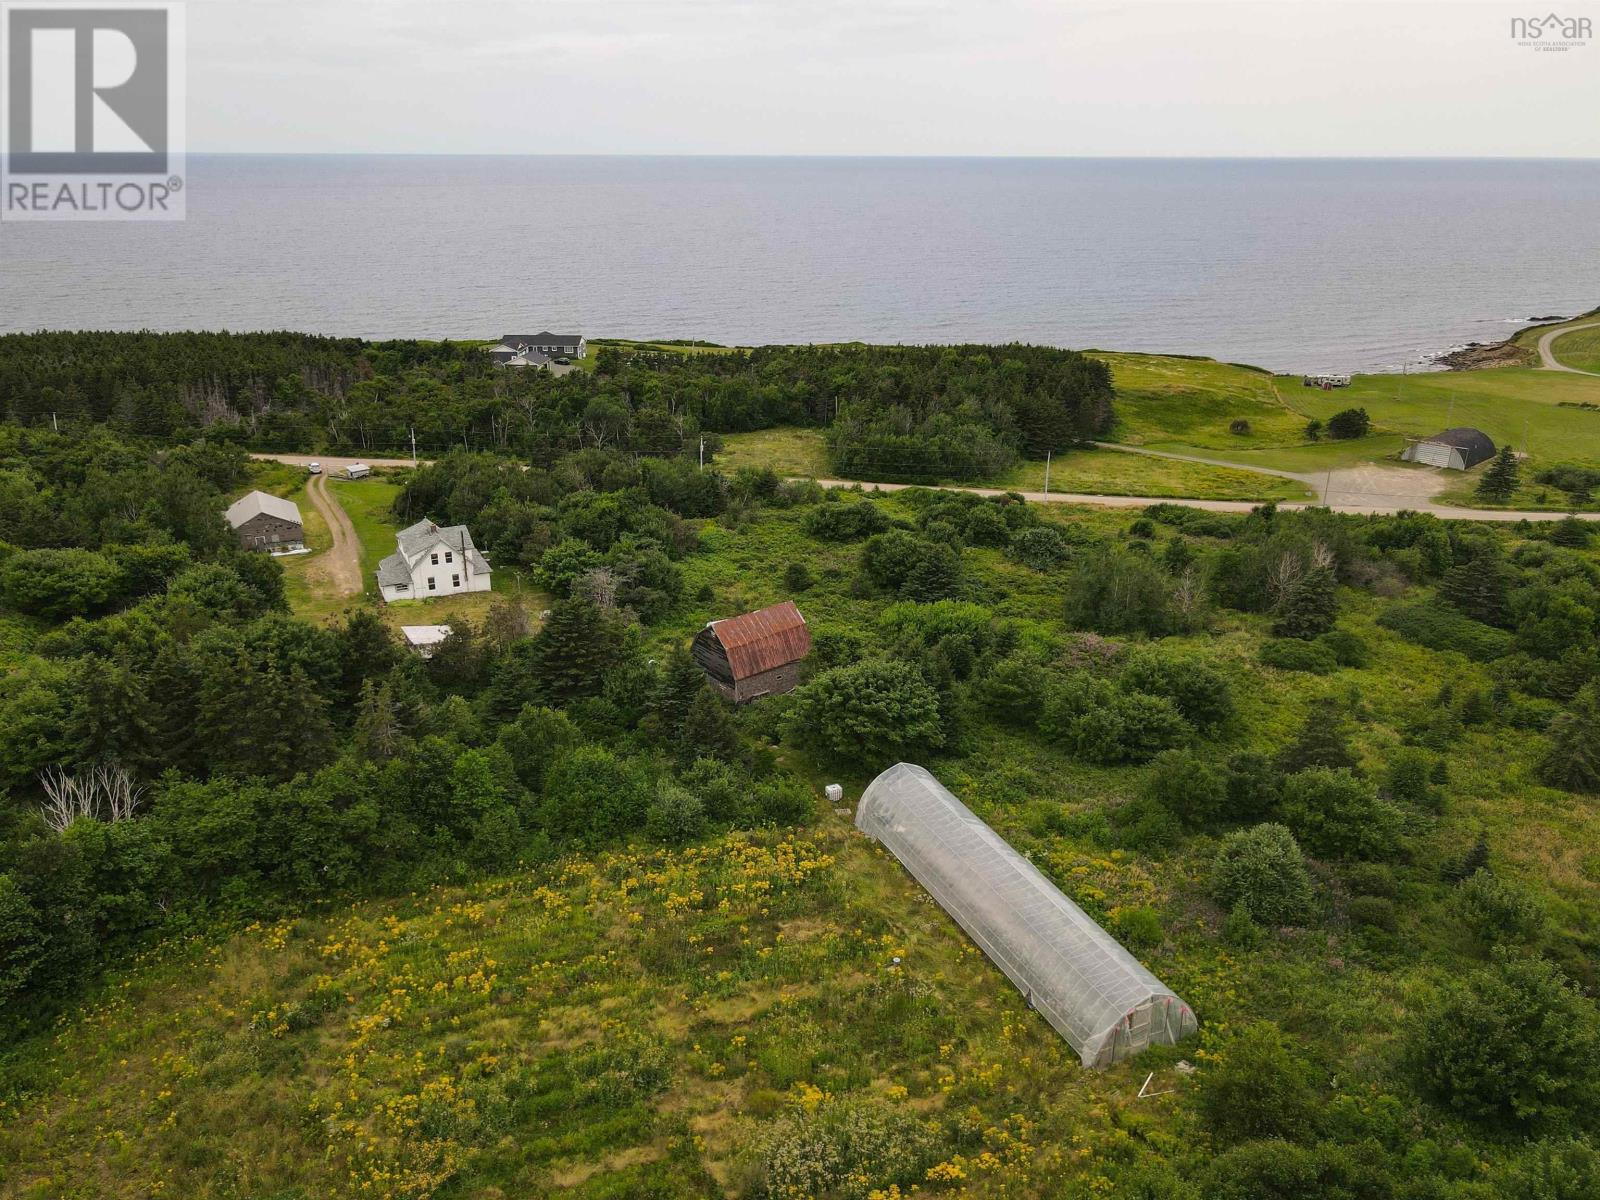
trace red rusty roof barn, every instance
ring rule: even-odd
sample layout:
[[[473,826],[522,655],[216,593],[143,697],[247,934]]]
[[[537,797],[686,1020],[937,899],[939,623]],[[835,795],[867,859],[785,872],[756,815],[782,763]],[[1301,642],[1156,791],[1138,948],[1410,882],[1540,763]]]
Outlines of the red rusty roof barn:
[[[791,600],[767,608],[709,624],[696,635],[692,649],[694,657],[718,691],[739,704],[766,695],[789,691],[798,683],[799,665],[811,648],[811,635],[802,615]]]

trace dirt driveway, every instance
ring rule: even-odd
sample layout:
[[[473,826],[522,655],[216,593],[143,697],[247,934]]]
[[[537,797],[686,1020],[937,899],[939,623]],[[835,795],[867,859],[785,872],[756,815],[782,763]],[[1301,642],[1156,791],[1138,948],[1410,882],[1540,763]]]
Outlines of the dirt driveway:
[[[327,525],[332,541],[330,549],[312,558],[306,565],[306,576],[316,587],[317,591],[333,595],[356,595],[363,591],[363,582],[360,560],[360,544],[352,522],[330,490],[326,473],[309,477],[307,494]]]

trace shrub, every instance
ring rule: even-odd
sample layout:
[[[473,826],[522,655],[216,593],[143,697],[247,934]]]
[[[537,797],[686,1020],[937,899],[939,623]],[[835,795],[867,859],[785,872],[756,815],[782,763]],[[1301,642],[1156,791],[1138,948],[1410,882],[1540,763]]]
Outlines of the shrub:
[[[1326,421],[1326,430],[1329,436],[1336,439],[1351,439],[1366,436],[1370,428],[1370,418],[1364,408],[1350,408],[1336,413]]]
[[[1128,848],[1143,851],[1152,851],[1175,846],[1183,837],[1183,827],[1174,813],[1159,802],[1146,795],[1142,795],[1113,809],[1109,817],[1111,824],[1116,831],[1118,843]]]
[[[804,592],[809,590],[814,584],[812,573],[805,563],[798,561],[791,561],[785,569],[784,578],[784,585],[787,590],[793,592]]]
[[[1600,1095],[1600,1016],[1593,1002],[1580,995],[1554,965],[1542,959],[1516,957],[1499,952],[1494,963],[1449,986],[1417,1016],[1412,1030],[1413,1068],[1424,1091],[1438,1103],[1468,1118],[1522,1132],[1563,1129],[1589,1117]]]
[[[1280,809],[1284,822],[1302,843],[1318,855],[1374,860],[1392,856],[1398,848],[1402,819],[1398,808],[1380,799],[1371,784],[1342,768],[1312,767],[1287,777]]]
[[[1262,936],[1261,928],[1252,917],[1248,906],[1241,901],[1232,907],[1222,929],[1222,937],[1227,944],[1239,949],[1252,949],[1260,943]]]
[[[1457,652],[1474,661],[1485,662],[1504,656],[1512,647],[1512,636],[1508,633],[1476,621],[1453,609],[1437,603],[1390,604],[1378,617],[1378,624],[1394,631],[1407,640],[1430,649]]]
[[[1147,556],[1120,551],[1102,551],[1084,558],[1068,582],[1064,618],[1072,627],[1110,634],[1142,633],[1155,638],[1177,631],[1179,623],[1172,604],[1172,584],[1161,568]]]
[[[1161,698],[1136,694],[1112,694],[1107,703],[1089,708],[1071,727],[1071,743],[1074,753],[1088,761],[1105,765],[1146,762],[1162,751],[1188,742],[1192,729],[1171,703]]]
[[[1264,755],[1249,751],[1239,751],[1230,756],[1226,764],[1227,812],[1228,819],[1239,821],[1254,821],[1263,818],[1277,806],[1281,787],[1281,777],[1269,759]]]
[[[1282,638],[1264,642],[1259,653],[1259,660],[1265,665],[1283,670],[1322,675],[1329,674],[1338,669],[1339,663],[1333,651],[1319,641],[1304,641],[1293,638]]]
[[[1450,902],[1451,911],[1480,945],[1487,949],[1498,945],[1536,942],[1542,934],[1546,919],[1539,902],[1522,889],[1501,879],[1487,868],[1479,868],[1456,886]]]
[[[1227,805],[1227,781],[1222,771],[1187,750],[1165,750],[1154,759],[1151,774],[1144,784],[1144,795],[1168,810],[1190,827],[1203,826],[1221,817]]]
[[[980,697],[991,712],[1002,720],[1025,728],[1036,726],[1050,686],[1056,677],[1043,666],[1028,659],[1012,657],[1001,660],[985,673],[977,685]]]
[[[1045,525],[1020,531],[1012,538],[1009,549],[1010,556],[1018,562],[1038,571],[1049,571],[1059,566],[1071,557],[1072,547],[1066,536],[1057,527]]]
[[[1381,1157],[1336,1145],[1321,1144],[1307,1148],[1276,1139],[1241,1144],[1214,1159],[1205,1172],[1202,1192],[1206,1200],[1299,1200],[1315,1196],[1321,1200],[1375,1200],[1395,1194]]]
[[[871,660],[829,670],[796,691],[786,725],[789,735],[800,745],[875,769],[906,756],[910,751],[940,745],[943,740],[938,696],[915,666],[898,661]]]
[[[1230,422],[1229,428],[1229,432],[1236,435],[1245,436],[1251,434],[1251,426],[1249,421],[1244,418],[1236,418]]]
[[[1335,628],[1324,633],[1316,638],[1316,644],[1326,648],[1333,656],[1338,665],[1345,668],[1364,668],[1370,664],[1370,650],[1365,640],[1349,630]]]
[[[1234,713],[1234,700],[1228,680],[1214,668],[1193,659],[1179,657],[1152,648],[1134,653],[1118,680],[1128,690],[1167,698],[1189,722],[1200,730],[1211,730],[1225,723]]]
[[[647,835],[654,840],[671,845],[682,845],[699,837],[704,831],[706,823],[705,806],[701,800],[683,787],[664,779],[659,782],[656,797],[647,809],[645,827]]]
[[[1011,531],[998,507],[994,504],[984,503],[970,508],[965,517],[963,531],[966,541],[973,545],[994,547],[1007,545],[1011,539]]]
[[[1263,1138],[1300,1139],[1311,1129],[1316,1105],[1315,1071],[1301,1058],[1279,1028],[1271,1022],[1261,1021],[1249,1024],[1222,1042],[1208,1057],[1196,1080],[1196,1107],[1218,1145],[1228,1146]]]
[[[864,499],[820,504],[808,511],[802,526],[809,535],[825,541],[842,542],[859,540],[889,529],[889,519],[879,507]]]
[[[1429,782],[1434,760],[1432,754],[1422,748],[1402,746],[1390,751],[1385,766],[1385,791],[1392,800],[1421,808],[1432,807],[1433,793]]]
[[[1356,769],[1358,760],[1348,741],[1348,723],[1344,713],[1335,701],[1324,699],[1314,702],[1309,708],[1294,742],[1287,746],[1279,756],[1278,766],[1285,774],[1301,771],[1311,767]]]
[[[769,1200],[785,1200],[799,1196],[827,1196],[850,1200],[865,1200],[871,1192],[923,1183],[926,1170],[934,1163],[939,1142],[933,1128],[911,1111],[895,1108],[881,1101],[863,1098],[835,1099],[824,1097],[820,1101],[800,1100],[758,1134],[749,1152],[749,1194]]]
[[[1354,925],[1377,929],[1387,932],[1394,932],[1398,926],[1398,916],[1394,902],[1384,897],[1376,896],[1356,896],[1348,904],[1348,914]]]
[[[960,591],[960,554],[949,545],[929,541],[903,530],[891,530],[869,538],[862,552],[861,564],[864,575],[877,587],[894,592],[909,599],[931,601],[953,597]]]
[[[1112,922],[1121,939],[1128,944],[1140,947],[1153,947],[1159,945],[1163,938],[1162,924],[1156,911],[1147,905],[1128,908],[1120,908],[1113,911]]]
[[[1312,900],[1311,880],[1299,847],[1290,831],[1282,825],[1267,823],[1231,834],[1223,843],[1214,864],[1212,890],[1219,902],[1231,908],[1242,906],[1252,919],[1270,924],[1297,924],[1309,917]]]

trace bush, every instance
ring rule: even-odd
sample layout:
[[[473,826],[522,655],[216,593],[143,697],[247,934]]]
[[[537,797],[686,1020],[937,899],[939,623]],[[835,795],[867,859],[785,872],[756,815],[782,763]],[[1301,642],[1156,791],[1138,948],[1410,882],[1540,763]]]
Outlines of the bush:
[[[840,1099],[824,1098],[818,1102],[800,1101],[758,1133],[750,1149],[748,1194],[768,1200],[785,1200],[799,1196],[827,1196],[850,1200],[865,1200],[871,1192],[920,1184],[937,1156],[938,1141],[934,1129],[911,1111],[895,1108],[879,1100],[860,1098]]]
[[[1378,617],[1378,624],[1392,630],[1407,640],[1430,649],[1457,652],[1474,661],[1487,662],[1508,654],[1512,647],[1512,635],[1472,619],[1452,608],[1437,603],[1423,602],[1388,606]]]
[[[1370,664],[1370,652],[1366,641],[1351,631],[1335,628],[1315,638],[1316,643],[1329,651],[1339,666],[1345,668],[1364,668]]]
[[[804,562],[796,561],[791,561],[785,569],[784,578],[784,585],[787,590],[793,592],[804,592],[809,590],[815,583],[811,572]]]
[[[1398,850],[1402,819],[1398,808],[1380,799],[1372,785],[1343,768],[1312,767],[1287,777],[1280,809],[1284,823],[1312,853],[1331,857],[1379,859],[1392,856]]]
[[[1049,688],[1054,679],[1053,674],[1041,665],[1028,659],[1012,657],[1001,660],[982,676],[977,685],[979,696],[988,710],[1003,721],[1025,728],[1036,726]]]
[[[1071,557],[1072,547],[1066,536],[1057,527],[1045,525],[1020,531],[1012,538],[1009,548],[1009,555],[1019,563],[1039,571],[1049,571],[1061,565]]]
[[[1266,756],[1255,752],[1239,751],[1230,756],[1226,764],[1227,818],[1237,821],[1256,821],[1262,819],[1277,806],[1281,789],[1281,776]]]
[[[1290,831],[1282,825],[1268,823],[1231,834],[1223,843],[1214,863],[1212,889],[1219,902],[1231,908],[1242,906],[1252,919],[1273,925],[1302,923],[1310,914],[1312,901],[1311,880],[1299,847]]]
[[[1441,1105],[1466,1117],[1521,1133],[1563,1129],[1590,1120],[1600,1093],[1600,1017],[1593,1002],[1580,995],[1554,965],[1541,959],[1515,957],[1501,952],[1494,963],[1447,987],[1415,1020],[1412,1032],[1413,1066],[1423,1090]]]
[[[786,723],[788,734],[800,745],[876,770],[917,750],[938,746],[943,740],[938,696],[915,666],[899,661],[871,660],[829,670],[796,691]]]
[[[1251,426],[1249,421],[1244,418],[1236,418],[1230,422],[1229,428],[1229,432],[1236,435],[1245,436],[1251,434]]]
[[[975,546],[999,547],[1007,545],[1011,539],[1011,531],[998,507],[993,504],[985,503],[972,506],[966,513],[963,530],[966,541]]]
[[[1088,761],[1105,765],[1146,762],[1162,751],[1181,745],[1189,740],[1192,730],[1172,704],[1162,698],[1135,694],[1113,694],[1107,703],[1090,708],[1072,724],[1070,741],[1073,752]]]
[[[807,534],[824,541],[843,542],[859,540],[887,530],[890,524],[889,519],[879,507],[865,500],[824,503],[812,508],[805,517],[803,527]]]
[[[1398,917],[1396,907],[1392,900],[1378,896],[1356,896],[1349,902],[1348,913],[1353,925],[1377,929],[1387,932],[1394,932],[1398,926]]]
[[[1434,760],[1433,755],[1421,748],[1402,746],[1390,751],[1385,766],[1385,791],[1391,800],[1421,808],[1432,808],[1434,796],[1430,783]]]
[[[956,597],[960,592],[961,566],[959,552],[950,545],[929,541],[903,530],[892,530],[869,538],[862,552],[861,564],[864,574],[876,586],[911,600],[932,601]]]
[[[1275,1023],[1260,1021],[1247,1025],[1221,1043],[1209,1056],[1196,1081],[1196,1107],[1218,1145],[1229,1146],[1262,1138],[1299,1139],[1311,1130],[1316,1106],[1315,1071],[1295,1050]]]
[[[1322,675],[1330,674],[1338,669],[1339,663],[1333,651],[1319,641],[1304,641],[1292,638],[1269,640],[1263,644],[1259,653],[1259,660],[1265,665],[1283,670]]]
[[[1162,752],[1153,761],[1151,774],[1145,783],[1143,793],[1149,800],[1162,806],[1191,828],[1209,824],[1222,816],[1227,806],[1227,781],[1222,771],[1187,750],[1176,749]]]
[[[1479,868],[1456,886],[1450,902],[1451,912],[1485,950],[1498,945],[1537,943],[1544,929],[1546,917],[1538,901],[1521,888],[1502,880],[1487,868]]]
[[[1130,945],[1147,948],[1159,945],[1163,939],[1163,930],[1159,916],[1155,910],[1148,906],[1129,907],[1113,910],[1112,923],[1121,940]]]
[[[1064,618],[1071,627],[1109,634],[1143,634],[1156,638],[1178,631],[1180,623],[1172,603],[1172,584],[1161,568],[1147,556],[1120,551],[1101,551],[1085,558],[1068,581]]]
[[[1336,439],[1351,439],[1366,436],[1370,428],[1370,418],[1364,408],[1350,408],[1336,413],[1326,421],[1326,430],[1329,436]]]
[[[1241,902],[1232,907],[1222,929],[1222,936],[1225,943],[1236,948],[1248,950],[1258,946],[1262,937],[1262,931],[1253,918],[1247,905]]]
[[[1540,767],[1540,775],[1547,783],[1573,791],[1591,794],[1600,793],[1600,685],[1589,683],[1582,688],[1573,699],[1568,709],[1552,719],[1549,726],[1550,748]]]
[[[1234,713],[1234,700],[1228,680],[1214,668],[1193,659],[1180,657],[1153,648],[1134,653],[1118,681],[1125,689],[1168,699],[1188,721],[1201,731],[1212,730],[1226,722]]]
[[[682,845],[699,837],[704,831],[706,823],[705,806],[701,800],[683,787],[664,779],[659,782],[656,797],[647,809],[645,825],[647,835],[654,840],[670,845]]]

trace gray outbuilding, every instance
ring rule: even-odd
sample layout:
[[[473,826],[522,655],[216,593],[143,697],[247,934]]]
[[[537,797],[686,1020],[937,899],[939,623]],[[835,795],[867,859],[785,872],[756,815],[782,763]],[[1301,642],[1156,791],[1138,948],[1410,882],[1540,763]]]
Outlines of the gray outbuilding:
[[[249,493],[233,503],[226,511],[225,517],[244,549],[280,553],[304,550],[303,522],[299,509],[292,501],[256,490]]]
[[[1402,454],[1402,460],[1447,469],[1466,470],[1495,456],[1496,448],[1492,440],[1480,430],[1468,427],[1456,427],[1411,443]]]

